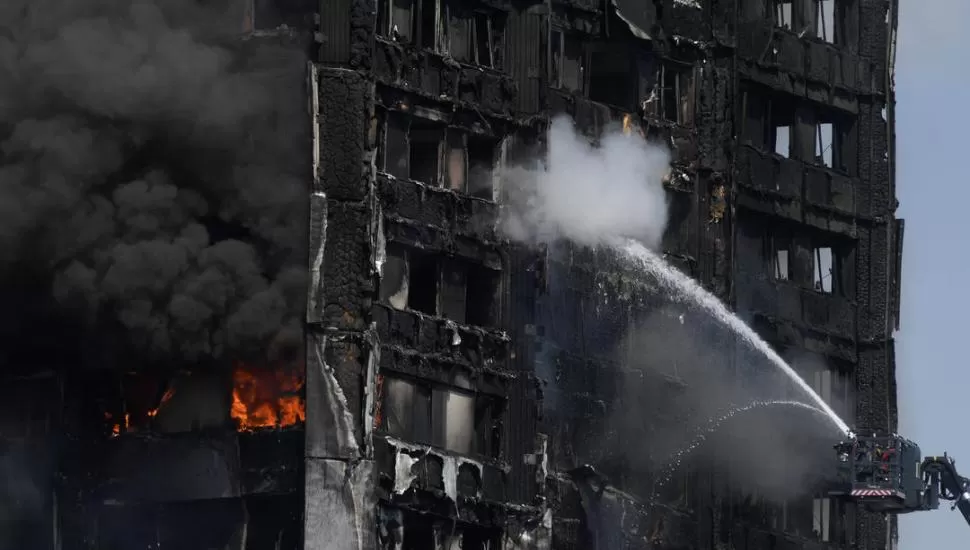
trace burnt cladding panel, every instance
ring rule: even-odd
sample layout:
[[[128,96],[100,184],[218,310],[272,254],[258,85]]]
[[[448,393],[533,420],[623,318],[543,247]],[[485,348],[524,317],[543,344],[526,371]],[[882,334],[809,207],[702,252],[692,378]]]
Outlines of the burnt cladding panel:
[[[319,61],[322,63],[343,65],[348,63],[350,59],[351,35],[351,21],[352,7],[357,11],[361,10],[360,6],[353,6],[353,0],[321,0],[319,9],[320,17],[319,30],[323,41],[319,51]],[[359,0],[356,2],[362,5],[367,3]]]
[[[523,248],[514,248],[509,255],[509,299],[505,300],[508,305],[508,324],[506,328],[512,336],[514,354],[513,365],[518,375],[508,396],[507,419],[505,426],[503,452],[514,466],[508,476],[508,495],[510,500],[523,503],[531,501],[537,490],[535,482],[535,468],[523,465],[523,456],[537,451],[535,441],[539,402],[535,395],[531,374],[535,360],[534,339],[529,333],[529,328],[535,325],[536,284],[535,254]]]
[[[542,87],[545,83],[546,49],[546,27],[543,15],[530,12],[538,6],[533,6],[530,10],[516,11],[511,13],[508,19],[506,34],[506,48],[505,57],[507,66],[518,87],[517,108],[520,112],[535,113],[540,110],[542,102]]]

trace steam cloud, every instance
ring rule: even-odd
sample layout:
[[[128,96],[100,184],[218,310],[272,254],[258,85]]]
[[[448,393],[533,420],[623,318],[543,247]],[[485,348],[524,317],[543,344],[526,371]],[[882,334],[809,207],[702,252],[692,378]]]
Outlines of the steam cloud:
[[[305,288],[304,146],[304,94],[301,52],[281,54],[282,46],[259,45],[257,54],[237,55],[241,15],[224,4],[161,0],[14,1],[0,6],[0,272],[5,306],[0,323],[0,361],[22,362],[52,349],[98,364],[122,361],[175,362],[288,353],[298,345]]]
[[[653,248],[659,245],[667,222],[667,204],[661,180],[670,168],[670,153],[659,145],[648,143],[635,132],[625,135],[618,127],[607,130],[595,147],[574,128],[573,121],[564,115],[553,120],[549,129],[547,158],[531,166],[517,166],[506,171],[503,180],[510,188],[512,198],[503,223],[504,232],[513,239],[529,242],[551,242],[561,237],[581,244],[592,245],[607,243],[621,237],[634,238]]]

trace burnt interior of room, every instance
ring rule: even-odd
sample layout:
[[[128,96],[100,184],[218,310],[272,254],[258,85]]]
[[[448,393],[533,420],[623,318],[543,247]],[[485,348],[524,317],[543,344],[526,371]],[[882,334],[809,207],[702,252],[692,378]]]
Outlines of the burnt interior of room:
[[[397,309],[416,311],[426,315],[445,318],[457,323],[481,326],[495,326],[498,320],[497,303],[501,289],[500,274],[487,267],[473,262],[398,244],[392,243],[387,246],[385,272],[381,282],[380,299]]]
[[[424,48],[438,52],[447,52],[456,61],[480,67],[492,68],[496,63],[500,32],[504,22],[503,12],[494,10],[489,5],[449,0],[392,0],[377,2],[376,33],[404,46]]]
[[[398,111],[382,111],[380,118],[382,131],[378,154],[378,168],[396,178],[413,180],[432,187],[447,189],[486,200],[493,200],[494,186],[494,169],[499,159],[500,139],[458,127],[450,127],[443,123],[405,114]]]

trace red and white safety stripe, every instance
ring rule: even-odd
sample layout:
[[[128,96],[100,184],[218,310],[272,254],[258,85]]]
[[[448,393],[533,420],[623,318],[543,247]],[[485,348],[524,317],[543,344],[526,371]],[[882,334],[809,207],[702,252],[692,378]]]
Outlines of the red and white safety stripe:
[[[853,489],[851,492],[851,496],[871,497],[884,497],[896,495],[895,491],[887,489]]]

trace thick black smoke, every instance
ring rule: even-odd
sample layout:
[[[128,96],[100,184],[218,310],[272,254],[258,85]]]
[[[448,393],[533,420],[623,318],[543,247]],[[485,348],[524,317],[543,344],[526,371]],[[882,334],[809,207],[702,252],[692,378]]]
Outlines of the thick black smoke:
[[[303,61],[300,48],[241,41],[243,2],[195,2],[191,0],[11,0],[0,5],[0,286],[0,361],[24,364],[68,358],[99,365],[130,361],[168,363],[259,357],[297,350],[305,289],[305,190],[309,159]]]

